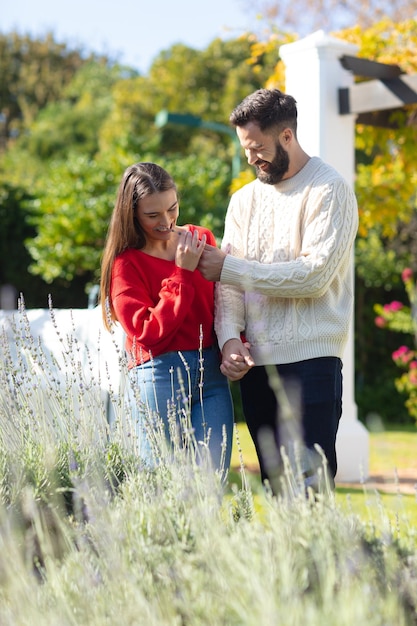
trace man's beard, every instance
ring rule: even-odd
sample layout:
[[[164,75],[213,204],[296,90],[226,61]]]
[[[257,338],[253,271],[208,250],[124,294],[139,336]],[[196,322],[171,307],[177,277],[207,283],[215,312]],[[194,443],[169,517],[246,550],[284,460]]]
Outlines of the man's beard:
[[[268,184],[273,185],[278,183],[282,180],[284,175],[288,172],[289,166],[289,158],[288,154],[278,141],[277,143],[275,156],[272,162],[268,162],[260,160],[255,164],[257,178],[262,182]],[[258,165],[268,163],[268,170],[262,170]]]

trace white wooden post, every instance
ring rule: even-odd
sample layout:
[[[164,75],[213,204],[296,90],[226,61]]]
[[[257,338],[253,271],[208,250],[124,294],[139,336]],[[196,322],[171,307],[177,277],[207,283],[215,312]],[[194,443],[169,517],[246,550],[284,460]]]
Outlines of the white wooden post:
[[[354,149],[355,115],[340,115],[338,107],[338,89],[350,86],[353,82],[352,74],[344,69],[339,60],[342,55],[356,55],[357,47],[341,40],[328,36],[321,30],[311,35],[293,43],[281,46],[280,55],[286,66],[286,92],[296,98],[298,110],[298,138],[303,149],[311,156],[318,156],[338,170],[348,182],[353,185],[355,168]],[[357,417],[357,409],[354,393],[354,335],[352,326],[348,342],[343,359],[344,390],[343,395],[343,412],[336,444],[338,460],[338,471],[335,481],[346,482],[355,482],[367,478],[369,470],[369,433]]]

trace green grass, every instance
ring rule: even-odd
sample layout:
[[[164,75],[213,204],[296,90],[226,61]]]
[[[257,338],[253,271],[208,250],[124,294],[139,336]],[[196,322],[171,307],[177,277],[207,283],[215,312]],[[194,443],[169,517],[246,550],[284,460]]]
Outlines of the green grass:
[[[370,446],[369,469],[370,477],[382,477],[389,482],[394,493],[387,493],[387,487],[383,484],[370,488],[365,485],[356,489],[344,487],[341,483],[337,488],[337,497],[343,506],[359,514],[364,521],[379,523],[381,506],[393,524],[397,525],[400,518],[402,523],[417,527],[417,501],[416,492],[409,494],[403,492],[402,483],[414,475],[417,484],[417,429],[409,430],[392,430],[393,426],[384,431],[370,433]],[[413,491],[414,477],[409,485]]]
[[[381,510],[383,510],[393,525],[398,525],[400,517],[403,524],[417,527],[417,499],[416,492],[410,495],[401,493],[401,477],[410,475],[414,472],[417,481],[417,429],[413,427],[405,429],[400,428],[395,431],[392,426],[386,430],[369,434],[370,446],[369,469],[370,476],[383,476],[392,483],[398,473],[398,488],[393,487],[395,493],[388,493],[382,483],[377,489],[372,485],[344,486],[342,482],[336,485],[336,500],[346,512],[352,512],[358,515],[364,522],[379,525],[381,518]],[[255,449],[246,425],[240,422],[237,426],[237,434],[241,449],[241,455],[246,472],[248,481],[255,496],[255,502],[259,502],[256,496],[262,489],[259,477],[259,466]],[[235,437],[232,454],[231,471],[231,482],[239,482],[240,458],[238,445]]]
[[[400,475],[412,471],[417,477],[417,427],[412,430],[387,430],[382,432],[370,433],[370,472],[372,475],[389,474],[394,475],[396,469]]]

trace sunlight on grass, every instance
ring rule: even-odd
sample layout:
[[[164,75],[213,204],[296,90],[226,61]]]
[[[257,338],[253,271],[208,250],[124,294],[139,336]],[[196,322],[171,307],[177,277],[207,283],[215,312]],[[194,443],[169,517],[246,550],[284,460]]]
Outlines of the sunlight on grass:
[[[359,515],[364,522],[373,522],[377,527],[381,520],[381,510],[385,518],[387,516],[394,529],[400,522],[401,526],[417,528],[417,501],[416,496],[397,493],[390,494],[364,488],[360,489],[345,488],[339,486],[336,491],[336,502],[341,506],[344,511]]]
[[[370,466],[372,475],[392,473],[392,476],[396,470],[401,475],[412,471],[417,477],[417,427],[412,430],[387,430],[382,432],[370,433]]]
[[[413,494],[396,493],[395,486],[393,487],[394,493],[385,493],[382,484],[379,490],[362,485],[345,487],[341,482],[336,487],[336,500],[346,512],[351,512],[358,515],[366,522],[374,521],[379,523],[381,506],[393,525],[397,524],[400,516],[404,524],[417,527],[417,491]],[[392,484],[395,480],[395,471],[399,476],[408,475],[413,471],[417,477],[417,430],[401,431],[388,431],[370,433],[370,476],[387,476]],[[236,427],[241,446],[241,454],[251,486],[255,493],[259,493],[260,488],[259,469],[256,452],[250,435],[245,423],[238,423]],[[232,453],[231,472],[231,482],[239,482],[240,456],[235,437]],[[258,511],[263,506],[259,497],[256,502]]]

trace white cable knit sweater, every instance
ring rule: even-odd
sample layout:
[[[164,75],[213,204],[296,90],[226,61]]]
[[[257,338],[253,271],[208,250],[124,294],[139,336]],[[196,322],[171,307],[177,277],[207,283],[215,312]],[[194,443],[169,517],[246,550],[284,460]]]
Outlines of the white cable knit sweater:
[[[230,247],[230,253],[225,259],[220,281],[216,287],[216,307],[215,326],[221,348],[228,339],[239,337],[242,331],[251,345],[251,353],[257,365],[289,363],[323,356],[342,356],[347,339],[353,304],[353,267],[352,250],[358,226],[357,202],[353,191],[340,174],[317,157],[312,157],[296,175],[275,185],[268,185],[256,180],[233,194],[227,211],[222,248]]]

